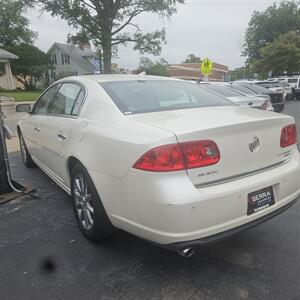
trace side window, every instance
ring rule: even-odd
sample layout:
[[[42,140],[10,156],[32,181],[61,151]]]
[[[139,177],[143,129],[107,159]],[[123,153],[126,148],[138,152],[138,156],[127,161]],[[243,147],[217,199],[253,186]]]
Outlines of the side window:
[[[79,115],[80,109],[84,100],[85,96],[85,93],[83,89],[81,89],[81,90],[74,105],[72,112],[72,115],[77,116]]]
[[[34,114],[47,114],[47,111],[50,103],[53,98],[57,92],[59,88],[59,85],[55,85],[47,90],[39,99],[35,105],[33,111]]]
[[[64,83],[62,85],[53,101],[50,111],[50,114],[61,115],[72,115],[72,111],[78,96],[82,88],[78,85],[70,83]]]

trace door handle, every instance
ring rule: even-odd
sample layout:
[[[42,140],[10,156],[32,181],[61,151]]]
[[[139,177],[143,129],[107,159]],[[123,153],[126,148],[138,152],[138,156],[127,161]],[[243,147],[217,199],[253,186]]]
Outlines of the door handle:
[[[60,141],[61,140],[65,140],[66,138],[67,137],[63,134],[59,132],[58,134],[57,132],[57,135]]]
[[[35,126],[34,130],[37,134],[38,133],[40,132],[40,128],[36,127]]]

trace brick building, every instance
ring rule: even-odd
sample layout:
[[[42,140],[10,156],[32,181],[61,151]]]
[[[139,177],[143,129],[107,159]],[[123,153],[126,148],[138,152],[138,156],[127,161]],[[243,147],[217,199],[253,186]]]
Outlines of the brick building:
[[[171,77],[174,77],[187,80],[204,80],[204,77],[201,72],[201,64],[197,63],[184,63],[180,64],[177,64],[169,65],[169,73]],[[209,80],[212,81],[224,81],[227,79],[229,72],[229,67],[218,63],[213,63],[213,70],[211,75],[209,75]]]

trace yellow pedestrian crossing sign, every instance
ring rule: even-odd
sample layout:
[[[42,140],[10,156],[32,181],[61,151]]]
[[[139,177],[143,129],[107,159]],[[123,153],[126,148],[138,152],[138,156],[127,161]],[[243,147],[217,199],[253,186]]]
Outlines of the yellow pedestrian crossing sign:
[[[201,66],[201,70],[202,74],[208,75],[212,73],[213,65],[212,61],[207,58],[205,58],[202,62]]]

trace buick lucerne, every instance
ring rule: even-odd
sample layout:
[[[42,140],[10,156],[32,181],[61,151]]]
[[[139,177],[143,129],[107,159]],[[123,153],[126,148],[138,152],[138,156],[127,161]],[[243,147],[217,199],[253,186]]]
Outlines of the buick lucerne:
[[[23,162],[28,167],[38,166],[63,189],[72,196],[75,214],[80,230],[90,240],[95,241],[113,234],[116,229],[120,229],[164,247],[178,251],[185,256],[191,255],[195,246],[215,241],[258,224],[282,212],[294,204],[300,193],[300,164],[295,123],[292,117],[272,112],[241,107],[221,96],[198,85],[177,79],[142,75],[88,75],[65,78],[52,84],[40,97],[32,108],[27,105],[17,105],[17,111],[29,112],[17,123]]]

